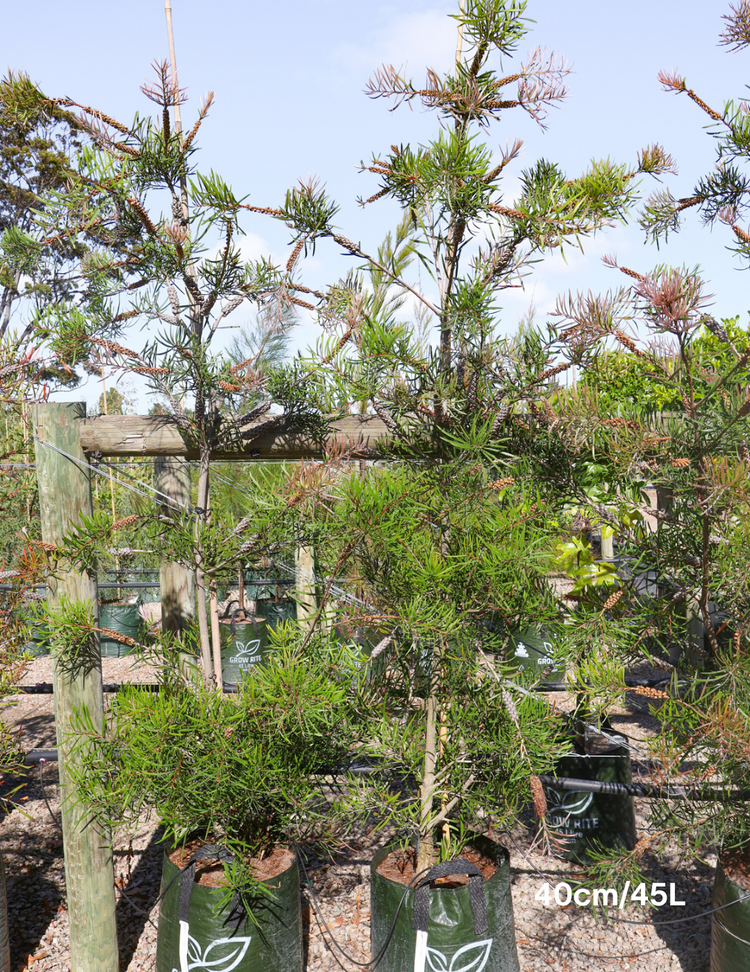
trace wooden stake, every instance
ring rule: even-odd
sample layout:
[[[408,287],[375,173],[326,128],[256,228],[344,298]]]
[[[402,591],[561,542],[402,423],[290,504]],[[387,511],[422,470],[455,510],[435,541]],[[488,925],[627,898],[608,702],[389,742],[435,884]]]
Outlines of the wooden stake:
[[[463,24],[460,24],[458,28],[456,59],[456,63],[460,64],[462,56],[463,42]],[[461,15],[465,13],[465,0],[460,0],[459,7]]]
[[[174,633],[182,641],[187,628],[195,621],[195,573],[177,562],[161,563],[160,578],[162,617],[162,631]],[[154,486],[163,496],[156,497],[164,512],[178,513],[191,507],[191,481],[189,465],[175,458],[156,457],[154,468]],[[189,662],[194,660],[191,655],[185,657]]]
[[[209,604],[211,627],[211,639],[213,658],[213,666],[216,685],[219,692],[223,692],[223,669],[221,657],[220,634],[220,629],[216,580],[212,577],[209,583]]]
[[[296,547],[295,554],[295,566],[296,570],[295,581],[297,604],[297,619],[303,631],[308,631],[318,609],[318,600],[316,586],[315,563],[315,552],[313,546]]]
[[[53,684],[62,809],[63,842],[71,953],[70,972],[118,972],[119,967],[115,913],[114,877],[111,838],[88,814],[68,782],[70,768],[79,763],[81,756],[76,752],[75,722],[77,714],[86,712],[95,732],[101,732],[103,723],[102,673],[99,639],[96,634],[94,649],[81,666],[62,666],[53,656]],[[37,437],[36,456],[42,536],[45,543],[59,544],[68,530],[84,516],[93,515],[89,470],[43,444],[49,444],[78,459],[85,460],[79,444],[79,426],[86,409],[85,403],[35,405],[34,410],[34,430]],[[49,579],[48,602],[53,609],[65,598],[85,605],[93,620],[98,620],[96,577],[62,566]]]
[[[110,467],[109,473],[110,495],[111,500],[112,522],[114,524],[117,518],[116,513],[114,489],[114,481],[112,472]],[[104,369],[102,369],[103,402],[104,410],[104,414],[108,416],[108,408]],[[115,552],[115,575],[118,585],[120,580],[119,565],[119,556]],[[121,588],[117,587],[117,598],[119,602],[122,597],[122,593]]]

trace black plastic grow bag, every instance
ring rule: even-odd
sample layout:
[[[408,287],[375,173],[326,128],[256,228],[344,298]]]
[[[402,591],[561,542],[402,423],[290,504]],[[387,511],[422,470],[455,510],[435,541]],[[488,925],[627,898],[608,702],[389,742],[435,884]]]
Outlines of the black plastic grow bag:
[[[274,629],[287,622],[297,620],[297,606],[295,601],[291,599],[282,599],[277,601],[271,600],[259,600],[256,602],[257,608],[257,612],[261,617],[265,618],[270,629]]]
[[[746,888],[729,877],[724,870],[720,859],[717,863],[712,908],[723,908],[712,915],[712,930],[710,964],[710,972],[750,972],[750,881]]]
[[[194,865],[181,873],[165,853],[162,878],[162,894],[157,939],[156,972],[191,972],[202,968],[216,972],[303,972],[303,954],[299,875],[296,856],[283,874],[264,882],[273,892],[273,899],[258,895],[254,901],[250,920],[237,901],[228,907],[218,908],[219,890],[194,883]],[[218,848],[205,847],[197,856],[215,857]]]
[[[379,866],[397,845],[386,846],[374,858],[371,867],[371,958],[375,960],[383,952],[377,967],[378,972],[412,972],[415,968],[415,952],[421,947],[425,970],[439,969],[448,972],[462,972],[465,968],[475,972],[519,972],[510,886],[509,854],[505,848],[484,837],[476,837],[470,845],[495,863],[497,870],[488,881],[470,877],[470,883],[453,889],[434,887],[433,879],[448,874],[466,874],[465,862],[457,861],[442,865],[430,872],[416,891],[378,873]],[[476,892],[484,902],[485,923],[477,913]],[[424,921],[420,922],[420,904],[416,897],[426,895]],[[427,937],[420,940],[420,928],[415,926],[415,902],[417,913],[417,925],[426,924]]]
[[[563,839],[560,856],[572,861],[584,862],[588,860],[590,851],[596,847],[633,849],[636,839],[633,797],[624,793],[596,793],[545,787],[548,808],[547,821],[552,833]],[[587,734],[583,742],[584,753],[561,757],[556,768],[556,776],[608,783],[630,784],[632,778],[629,752],[599,735]]]
[[[541,626],[531,625],[522,630],[514,631],[509,637],[509,659],[521,669],[531,674],[534,679],[544,679],[540,684],[542,688],[548,683],[559,683],[565,676],[565,666],[554,659],[554,647],[549,632]]]

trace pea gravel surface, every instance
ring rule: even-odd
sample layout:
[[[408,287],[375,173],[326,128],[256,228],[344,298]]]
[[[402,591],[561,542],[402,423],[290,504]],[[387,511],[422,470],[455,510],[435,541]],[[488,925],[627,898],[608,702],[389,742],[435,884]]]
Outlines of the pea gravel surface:
[[[674,898],[685,905],[648,910],[632,904],[621,912],[611,908],[608,918],[588,907],[556,903],[553,890],[564,903],[581,869],[539,852],[530,826],[500,837],[511,853],[511,879],[518,953],[522,972],[584,972],[635,969],[647,972],[709,972],[710,917],[694,917],[710,909],[715,856],[687,863],[669,855],[643,859],[649,881],[674,885]],[[19,807],[0,821],[0,847],[6,868],[12,972],[69,972],[70,956],[61,835],[57,822],[60,802],[56,764],[43,766],[43,787],[34,766],[16,796]],[[302,892],[307,972],[340,969],[352,972],[358,967],[348,959],[366,963],[370,956],[369,861],[387,837],[363,832],[350,838],[333,859],[308,856],[306,886]],[[129,972],[154,970],[162,846],[156,819],[143,818],[133,840],[115,835],[115,873],[120,968]],[[3,718],[16,729],[25,748],[49,748],[55,745],[52,695],[18,695],[4,708]],[[104,682],[153,681],[153,672],[142,667],[131,672],[129,659],[103,659]],[[635,704],[624,708],[612,723],[635,738],[648,734],[648,718]],[[52,681],[48,658],[35,659],[23,680],[28,684]],[[644,801],[636,801],[639,836],[645,832]],[[20,781],[7,779],[0,784],[6,793]],[[679,924],[656,925],[651,922],[688,918]],[[549,892],[546,906],[543,900],[545,883]],[[332,935],[344,954],[332,946]],[[624,917],[635,924],[612,919]]]

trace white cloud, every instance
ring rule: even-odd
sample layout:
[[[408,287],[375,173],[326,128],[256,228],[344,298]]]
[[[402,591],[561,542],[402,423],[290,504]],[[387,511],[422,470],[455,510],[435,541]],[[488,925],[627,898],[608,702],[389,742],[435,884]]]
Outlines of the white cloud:
[[[432,10],[403,14],[393,7],[383,9],[384,25],[371,33],[366,44],[341,44],[334,52],[334,58],[350,70],[360,72],[365,66],[369,72],[371,66],[385,63],[392,64],[397,68],[407,65],[411,72],[423,72],[426,67],[445,69],[449,67],[455,57],[457,34],[456,22],[446,15],[453,5],[445,4],[443,10]]]
[[[259,235],[252,233],[247,233],[239,239],[238,246],[242,259],[246,261],[254,261],[264,257],[269,258],[271,248],[267,240]],[[220,247],[216,247],[217,253]]]

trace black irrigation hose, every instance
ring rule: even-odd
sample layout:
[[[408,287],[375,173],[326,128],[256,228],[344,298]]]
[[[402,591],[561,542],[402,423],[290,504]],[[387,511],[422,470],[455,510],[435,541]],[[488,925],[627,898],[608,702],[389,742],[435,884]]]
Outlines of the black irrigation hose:
[[[32,765],[37,763],[41,764],[45,762],[54,762],[58,761],[58,753],[57,749],[49,749],[45,750],[33,750],[27,753],[24,758],[24,763],[27,765]]]
[[[315,909],[315,917],[318,924],[322,923],[333,945],[347,961],[361,968],[374,969],[382,960],[395,930],[398,917],[408,892],[414,883],[423,877],[432,868],[426,868],[416,874],[405,888],[397,908],[390,928],[380,952],[367,962],[361,962],[350,957],[339,945],[321,913],[319,903],[315,894],[301,853],[295,844],[297,856],[304,875],[304,888],[309,893]],[[334,955],[338,964],[341,965],[340,960]]]
[[[157,683],[106,683],[102,685],[102,692],[105,694],[113,694],[132,686],[136,686],[144,690],[152,692],[156,692],[160,690],[160,685]],[[16,687],[15,691],[19,694],[53,694],[53,685],[50,683],[36,683],[38,684],[27,686],[21,685]]]
[[[665,674],[657,676],[649,677],[632,676],[626,675],[624,679],[626,688],[648,687],[652,688],[663,685],[671,680],[671,675]],[[535,686],[535,690],[544,693],[550,692],[571,691],[571,686],[563,682],[553,682],[544,680]]]
[[[539,779],[544,785],[555,789],[615,795],[626,795],[652,799],[676,800],[683,799],[707,802],[716,801],[750,801],[750,789],[739,789],[726,791],[710,788],[684,790],[682,787],[678,791],[667,787],[653,786],[636,783],[613,783],[540,775]]]
[[[635,783],[625,784],[594,781],[545,775],[539,775],[542,784],[550,788],[570,791],[632,796],[649,799],[675,800],[686,799],[702,802],[723,801],[750,801],[750,789],[741,789],[726,791],[709,788],[676,791],[669,788]],[[27,765],[40,764],[58,760],[58,749],[49,750],[33,750],[27,753],[24,761]],[[383,767],[373,766],[336,767],[325,775],[334,775],[345,772],[355,775],[373,775]]]

